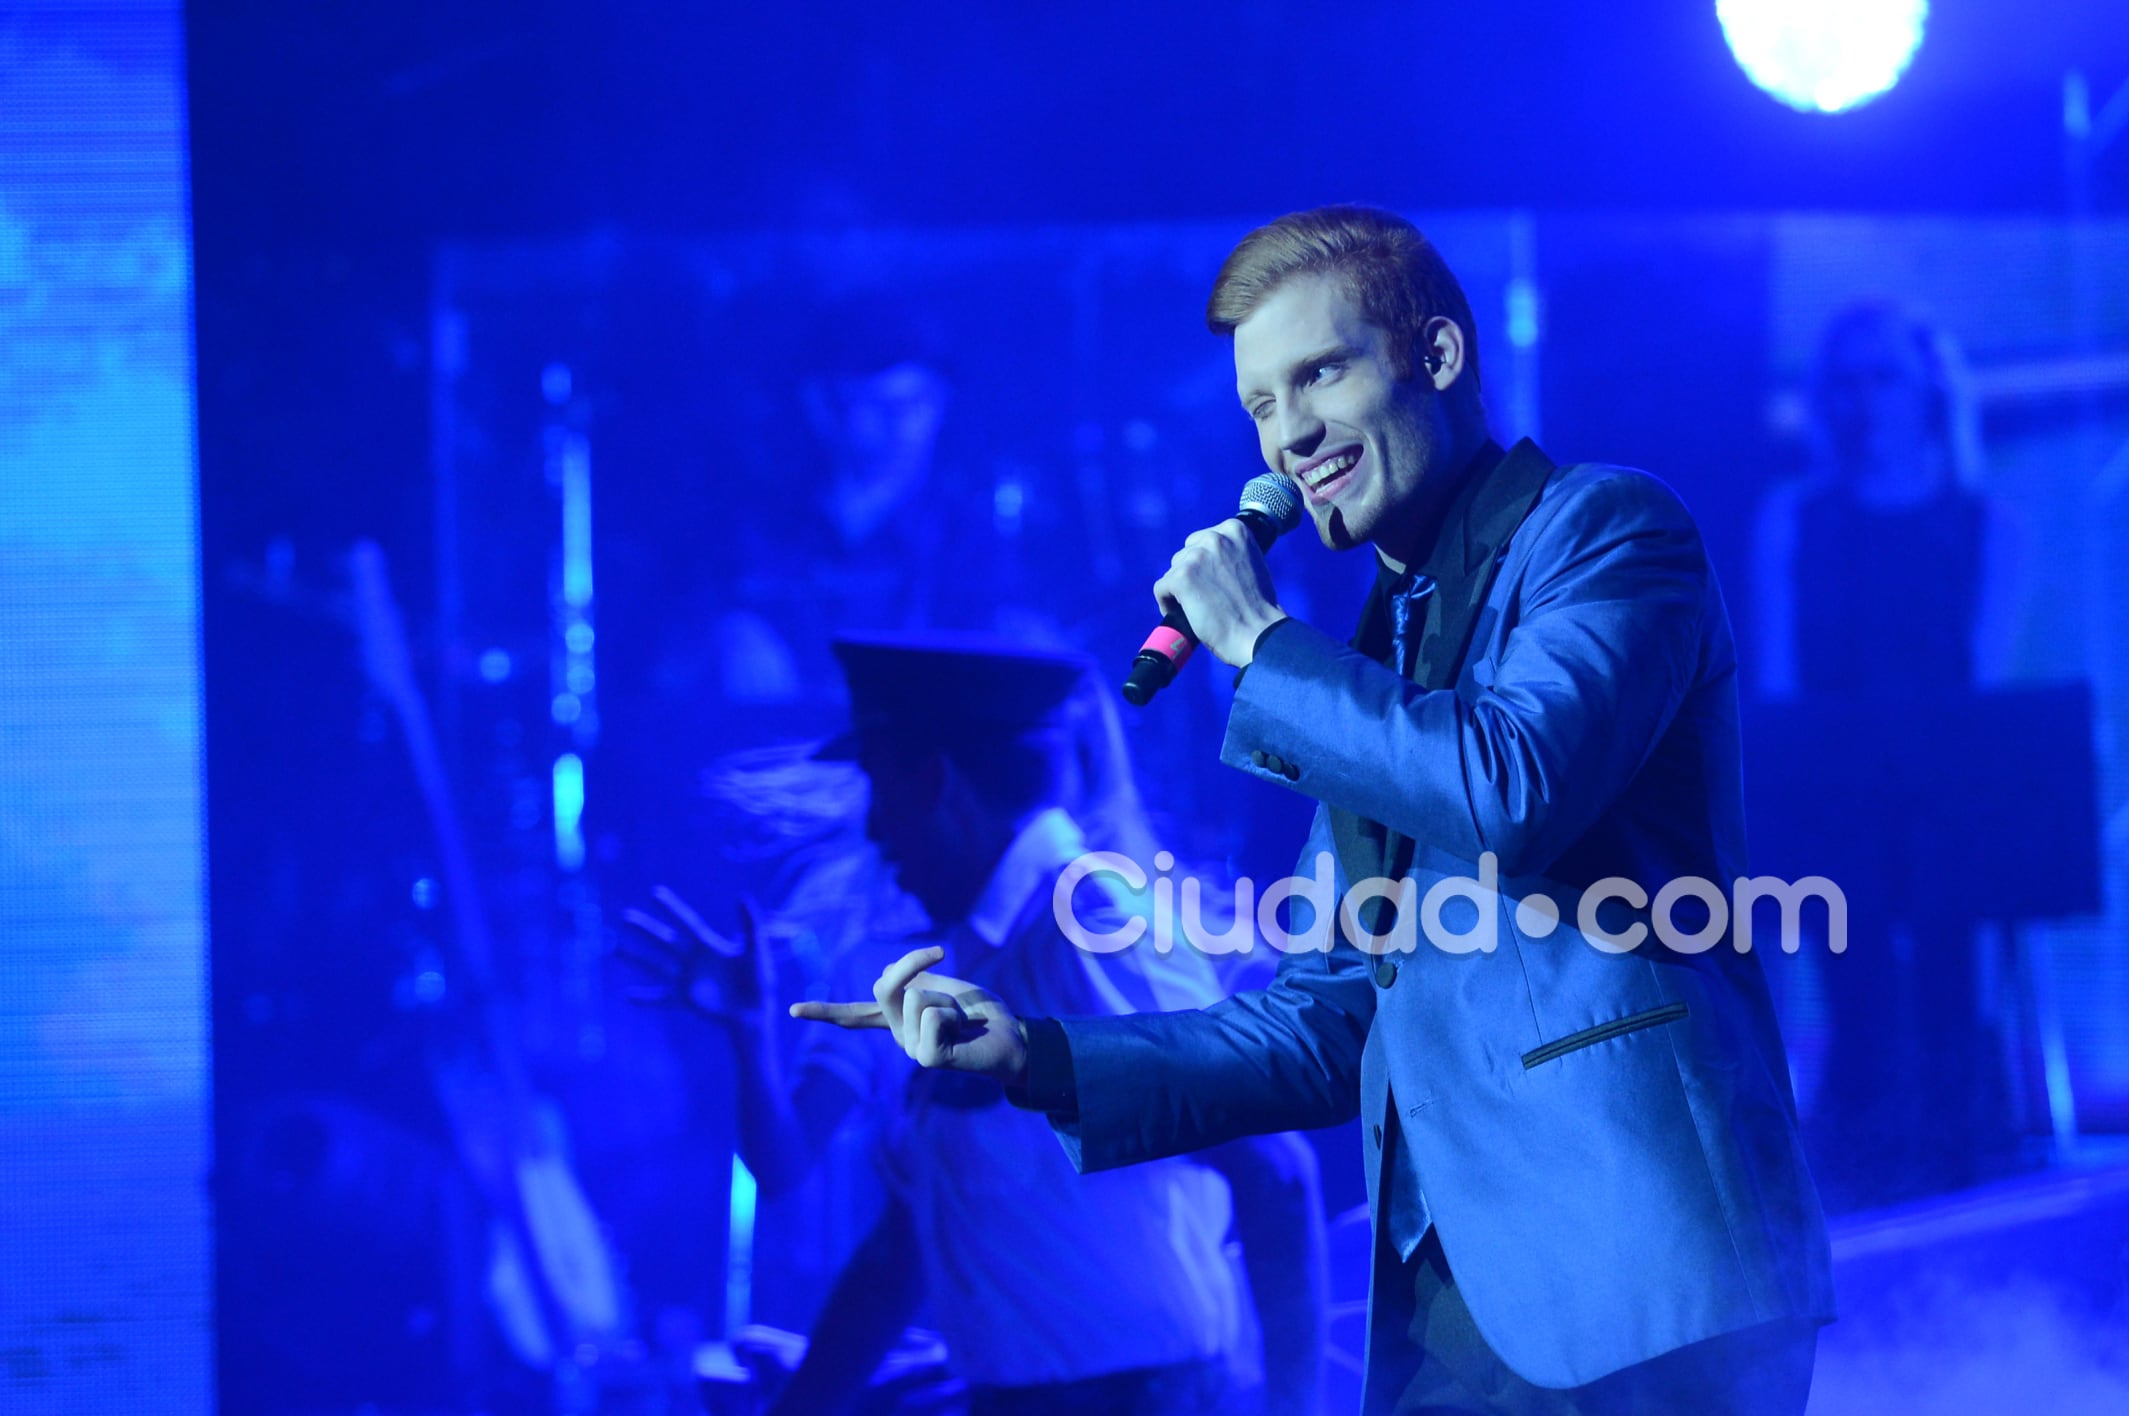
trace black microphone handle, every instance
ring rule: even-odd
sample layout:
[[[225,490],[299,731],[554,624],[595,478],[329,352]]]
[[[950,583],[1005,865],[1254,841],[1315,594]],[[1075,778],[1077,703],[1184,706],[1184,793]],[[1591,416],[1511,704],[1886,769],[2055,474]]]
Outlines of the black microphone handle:
[[[1161,689],[1168,685],[1199,642],[1179,604],[1167,614],[1136,656],[1122,691],[1125,700],[1135,706],[1143,706]]]

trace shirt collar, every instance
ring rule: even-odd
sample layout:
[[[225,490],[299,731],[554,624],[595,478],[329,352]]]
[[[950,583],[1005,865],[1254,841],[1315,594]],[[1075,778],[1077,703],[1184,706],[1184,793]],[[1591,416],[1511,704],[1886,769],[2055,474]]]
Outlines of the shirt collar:
[[[1403,571],[1396,571],[1387,563],[1378,558],[1375,588],[1378,594],[1386,597],[1412,590],[1424,591],[1432,585],[1432,579],[1416,567],[1408,567]]]
[[[1084,852],[1087,846],[1080,828],[1063,808],[1051,807],[1036,814],[1019,829],[966,918],[968,926],[985,942],[997,948],[1005,943],[1011,930],[1047,877]]]
[[[1503,450],[1489,437],[1461,469],[1458,487],[1444,511],[1431,549],[1416,562],[1416,568],[1438,580],[1465,568],[1470,546],[1471,523],[1494,480],[1491,475],[1504,458]]]
[[[1351,645],[1379,661],[1387,661],[1390,597],[1410,591],[1432,593],[1439,585],[1473,583],[1470,578],[1492,562],[1524,518],[1552,470],[1552,464],[1528,438],[1505,451],[1489,437],[1462,468],[1462,481],[1444,511],[1430,547],[1400,575],[1377,555],[1377,577]]]

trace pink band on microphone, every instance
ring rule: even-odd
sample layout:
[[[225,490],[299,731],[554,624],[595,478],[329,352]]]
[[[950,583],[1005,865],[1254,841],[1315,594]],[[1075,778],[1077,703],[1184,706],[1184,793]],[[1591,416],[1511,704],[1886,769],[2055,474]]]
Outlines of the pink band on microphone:
[[[1192,641],[1178,631],[1166,625],[1160,625],[1155,628],[1141,647],[1140,653],[1151,651],[1169,660],[1174,667],[1179,669],[1188,659],[1194,647]]]

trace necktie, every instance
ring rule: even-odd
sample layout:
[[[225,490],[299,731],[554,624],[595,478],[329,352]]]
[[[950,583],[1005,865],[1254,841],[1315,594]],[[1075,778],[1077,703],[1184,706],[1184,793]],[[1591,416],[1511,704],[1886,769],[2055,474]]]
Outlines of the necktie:
[[[1390,666],[1402,677],[1410,678],[1418,656],[1426,620],[1426,601],[1435,588],[1432,578],[1408,570],[1392,587],[1388,606],[1391,633]]]
[[[1435,589],[1435,581],[1423,574],[1409,570],[1390,584],[1387,602],[1389,633],[1389,666],[1401,676],[1410,679],[1425,636],[1428,602]],[[1398,873],[1403,840],[1372,821],[1364,831],[1379,847],[1380,868],[1376,873],[1388,876]],[[1396,918],[1395,905],[1388,899],[1377,895],[1361,906],[1360,919],[1372,933],[1387,933]]]
[[[1386,1141],[1393,1167],[1384,1173],[1381,1200],[1385,1233],[1401,1258],[1408,1258],[1421,1242],[1432,1218],[1411,1157],[1403,1153],[1408,1143],[1399,1130],[1396,1099],[1392,1092],[1384,1127],[1393,1137]],[[1401,676],[1411,680],[1425,634],[1428,604],[1436,584],[1430,577],[1410,570],[1392,584],[1387,607],[1390,631],[1390,666]],[[1401,872],[1405,859],[1403,837],[1382,830],[1380,875],[1393,876]],[[1397,917],[1396,906],[1379,896],[1362,909],[1368,927],[1379,934],[1391,931]]]

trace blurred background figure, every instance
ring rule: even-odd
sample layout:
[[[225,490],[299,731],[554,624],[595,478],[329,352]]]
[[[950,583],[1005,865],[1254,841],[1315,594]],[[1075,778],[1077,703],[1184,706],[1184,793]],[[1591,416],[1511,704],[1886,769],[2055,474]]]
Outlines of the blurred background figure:
[[[730,764],[732,805],[755,819],[732,836],[777,900],[727,940],[672,891],[656,891],[656,911],[630,910],[624,957],[654,981],[637,996],[702,1012],[726,1029],[737,1056],[738,1146],[763,1195],[756,1311],[812,1332],[779,1411],[852,1410],[908,1322],[928,1312],[977,1412],[1254,1410],[1296,1416],[1317,1410],[1326,1314],[1325,1226],[1314,1151],[1297,1135],[1259,1137],[1111,1181],[1081,1182],[1039,1115],[1010,1109],[996,1088],[942,1083],[872,1037],[792,1024],[785,1002],[863,989],[887,962],[922,940],[944,940],[977,976],[1032,990],[1068,1013],[1194,1006],[1225,993],[1209,958],[1185,947],[1163,957],[1149,943],[1101,956],[1074,949],[1051,918],[1057,872],[1086,849],[1120,850],[1152,869],[1153,847],[1109,696],[1089,677],[1090,661],[991,640],[890,636],[838,639],[860,728],[821,759],[785,748]],[[1147,905],[1101,876],[1078,896],[1091,930]],[[966,1171],[943,1162],[972,1149],[1009,1160],[1009,1190],[963,1194]],[[870,1410],[937,1397],[902,1360],[877,1380]],[[870,790],[853,797],[844,753],[858,752]],[[776,865],[760,859],[762,842],[786,843]],[[863,1173],[853,1174],[850,1136],[862,1137]],[[828,1248],[835,1269],[802,1275]],[[747,1333],[741,1347],[763,1352],[763,1336]]]
[[[733,1262],[747,1275],[745,1295],[729,1292],[728,1331],[748,1321],[800,1332],[810,1329],[836,1275],[877,1220],[883,1197],[873,1151],[878,1136],[849,1099],[874,1095],[877,1068],[803,1043],[784,1007],[882,954],[891,957],[928,927],[923,911],[897,884],[864,834],[866,786],[854,762],[816,758],[820,742],[806,740],[735,752],[706,772],[717,836],[717,863],[682,893],[654,886],[646,908],[624,910],[618,959],[634,972],[626,993],[634,1002],[685,1012],[729,1047],[730,1069],[699,1072],[689,1084],[706,1102],[734,1113],[736,1148],[757,1189],[751,1246],[763,1263],[735,1253]],[[737,926],[717,929],[695,907],[713,904]],[[727,900],[712,880],[744,878],[746,893]]]
[[[1983,491],[1979,418],[1955,341],[1925,315],[1887,299],[1841,309],[1822,333],[1808,392],[1815,466],[1801,479],[1775,488],[1761,508],[1757,532],[1758,682],[1767,698],[1819,705],[1868,704],[1881,722],[1907,721],[1909,731],[1882,741],[1880,752],[1931,751],[1931,726],[1975,691],[2004,681],[2015,645],[2020,605],[2017,536],[2008,512]],[[1832,1032],[1812,1112],[1816,1167],[1830,1207],[1851,1208],[1962,1187],[2012,1164],[2015,1139],[2002,1043],[1980,1000],[1975,922],[1939,901],[1933,864],[1889,846],[1872,877],[1842,879],[1849,910],[1847,952],[1817,959]],[[1881,798],[1867,804],[1887,841],[1915,803]],[[1962,764],[1944,760],[1941,771],[1957,776]]]
[[[1770,494],[1760,518],[1760,691],[1780,699],[1805,694],[1959,693],[2002,682],[2009,670],[2019,619],[2018,547],[2014,527],[2003,507],[1984,493],[1979,416],[1959,350],[1952,338],[1922,313],[1890,300],[1852,304],[1832,318],[1822,335],[1809,391],[1815,461],[1811,474]]]
[[[721,469],[738,513],[702,603],[668,627],[677,638],[660,664],[658,686],[701,712],[720,702],[738,708],[774,708],[787,726],[791,710],[840,709],[844,687],[825,646],[836,631],[988,627],[1012,613],[1015,596],[1000,582],[990,495],[962,466],[940,461],[940,438],[955,394],[941,328],[918,304],[886,290],[872,288],[822,303],[805,333],[794,395],[802,421],[772,441],[763,464]]]
[[[724,858],[718,807],[704,792],[710,767],[738,750],[823,738],[845,720],[846,686],[826,646],[839,630],[1009,629],[1030,643],[1057,644],[1054,622],[1024,604],[1030,568],[1001,545],[992,525],[992,495],[961,461],[939,454],[955,391],[942,326],[933,312],[890,288],[874,287],[816,299],[797,336],[782,395],[768,400],[778,421],[741,445],[721,445],[709,470],[711,521],[698,529],[697,553],[679,559],[659,593],[640,596],[645,619],[631,628],[646,648],[646,663],[616,665],[630,723],[609,757],[627,803],[614,820],[636,881],[687,879],[715,896],[732,896],[745,882],[713,875]],[[652,552],[666,550],[672,527],[660,520]]]

